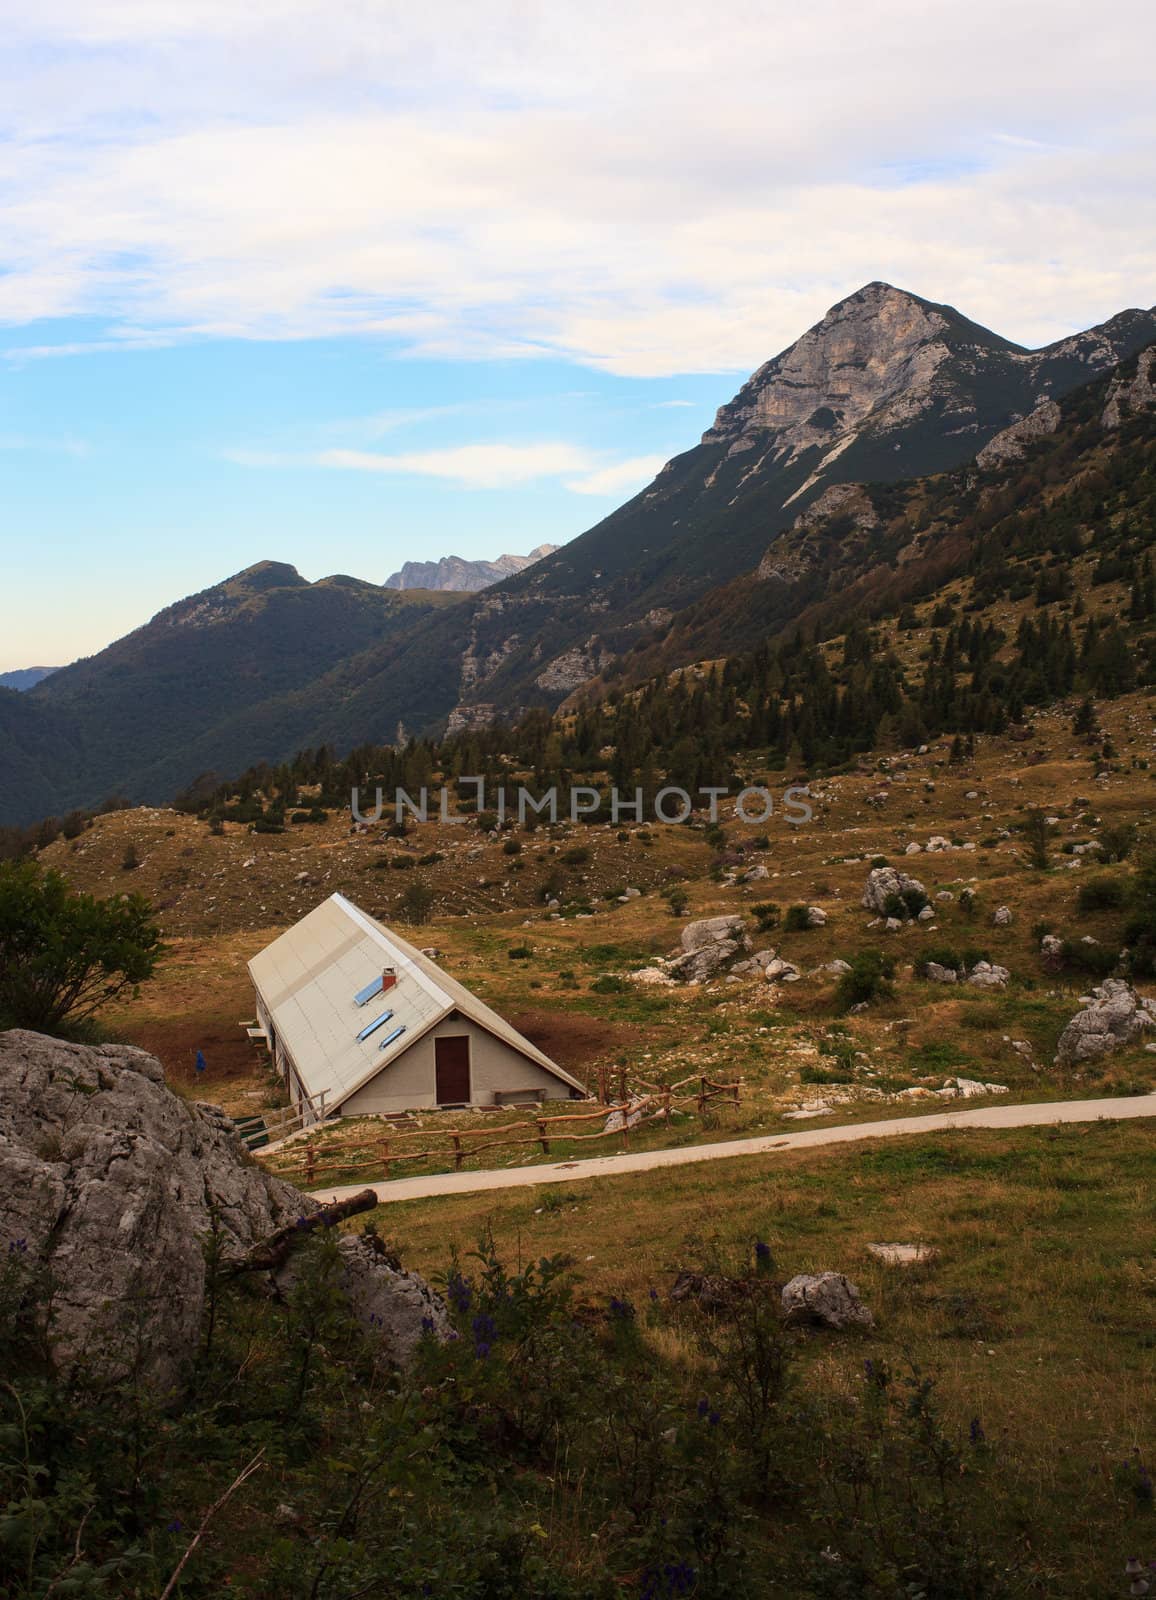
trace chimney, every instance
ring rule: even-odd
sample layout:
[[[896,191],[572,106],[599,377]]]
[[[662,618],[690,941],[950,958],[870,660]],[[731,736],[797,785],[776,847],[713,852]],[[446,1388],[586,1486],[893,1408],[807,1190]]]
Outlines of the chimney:
[[[396,985],[397,981],[396,969],[387,966],[383,971],[381,993],[386,993]]]

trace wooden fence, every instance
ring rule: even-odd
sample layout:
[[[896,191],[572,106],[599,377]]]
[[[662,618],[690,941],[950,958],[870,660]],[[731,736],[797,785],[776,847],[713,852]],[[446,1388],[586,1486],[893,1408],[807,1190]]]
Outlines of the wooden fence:
[[[650,1086],[644,1097],[610,1104],[590,1113],[537,1116],[531,1120],[536,1132],[528,1133],[531,1123],[516,1122],[485,1129],[418,1130],[407,1134],[393,1129],[376,1140],[335,1150],[319,1149],[312,1135],[292,1148],[264,1158],[279,1177],[299,1172],[309,1186],[322,1174],[335,1172],[350,1173],[380,1168],[388,1180],[395,1163],[452,1159],[454,1171],[461,1171],[464,1162],[491,1149],[538,1145],[544,1155],[549,1155],[552,1141],[562,1137],[567,1143],[620,1137],[623,1149],[628,1149],[632,1123],[662,1119],[669,1124],[673,1108],[679,1104],[695,1104],[700,1114],[715,1102],[739,1106],[741,1080],[722,1085],[704,1077],[689,1078],[671,1086]],[[621,1114],[620,1126],[586,1133],[558,1133],[563,1125],[605,1122],[616,1112]],[[398,1150],[400,1140],[446,1141],[420,1150]],[[676,1091],[693,1082],[699,1085],[696,1093],[679,1096]],[[516,1134],[523,1137],[497,1138],[492,1135]]]

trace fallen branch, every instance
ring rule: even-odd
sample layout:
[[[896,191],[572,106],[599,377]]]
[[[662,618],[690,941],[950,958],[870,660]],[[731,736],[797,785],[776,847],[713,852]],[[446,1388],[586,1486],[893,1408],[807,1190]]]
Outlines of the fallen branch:
[[[255,1271],[272,1271],[281,1266],[296,1244],[320,1229],[330,1228],[352,1216],[375,1208],[379,1202],[374,1189],[365,1189],[352,1197],[320,1207],[317,1211],[299,1217],[250,1249],[245,1256],[227,1264],[225,1268],[226,1275],[233,1276]]]

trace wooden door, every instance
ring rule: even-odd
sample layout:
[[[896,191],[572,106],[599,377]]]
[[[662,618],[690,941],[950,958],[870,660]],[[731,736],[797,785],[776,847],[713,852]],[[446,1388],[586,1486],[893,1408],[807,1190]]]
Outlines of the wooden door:
[[[468,1104],[470,1100],[470,1042],[468,1036],[450,1036],[435,1038],[436,1097],[438,1105],[453,1104]]]

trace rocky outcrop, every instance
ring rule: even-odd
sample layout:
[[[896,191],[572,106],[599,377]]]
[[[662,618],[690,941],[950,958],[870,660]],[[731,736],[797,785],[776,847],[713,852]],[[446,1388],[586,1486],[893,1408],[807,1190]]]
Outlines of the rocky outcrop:
[[[446,592],[477,592],[518,573],[560,548],[552,544],[542,544],[525,556],[505,553],[494,560],[470,560],[451,555],[435,561],[408,561],[385,581],[383,587],[396,590],[422,589]]]
[[[970,971],[967,978],[968,984],[974,987],[988,989],[1004,989],[1010,980],[1011,974],[1007,968],[981,960]]]
[[[798,1274],[784,1285],[781,1294],[782,1309],[788,1323],[819,1326],[839,1330],[851,1327],[873,1328],[874,1316],[862,1302],[857,1289],[842,1273],[825,1272],[817,1275]]]
[[[551,661],[535,678],[536,685],[541,689],[552,692],[568,692],[579,687],[604,669],[613,659],[612,654],[604,649],[595,639],[591,639],[582,647],[574,647]]]
[[[926,891],[920,881],[892,867],[877,867],[870,872],[865,883],[861,901],[862,906],[878,915],[898,915],[896,901],[903,901],[906,909],[904,914],[911,913],[905,897],[926,897]]]
[[[977,454],[976,462],[983,470],[1023,458],[1031,442],[1056,432],[1061,420],[1061,409],[1053,399],[1046,401],[999,433]]]
[[[1101,419],[1102,426],[1109,430],[1119,427],[1123,418],[1156,405],[1156,348],[1150,347],[1138,355],[1134,374],[1117,376],[1111,383]]]
[[[1068,1022],[1059,1038],[1055,1060],[1055,1065],[1066,1067],[1093,1060],[1127,1045],[1156,1024],[1156,1002],[1139,996],[1126,981],[1110,979],[1092,990],[1091,995],[1083,999],[1084,1008]]]
[[[697,920],[686,925],[680,936],[681,953],[667,963],[667,971],[685,982],[704,982],[722,972],[739,956],[749,949],[750,943],[742,917],[732,915]]]
[[[205,1242],[215,1233],[222,1261],[237,1263],[278,1230],[318,1215],[318,1203],[253,1164],[223,1111],[186,1102],[168,1090],[156,1058],[128,1046],[81,1047],[24,1031],[0,1033],[0,1257],[11,1248],[45,1268],[53,1283],[53,1352],[63,1371],[82,1365],[115,1374],[134,1364],[142,1379],[164,1393],[176,1390],[198,1346],[206,1283]],[[364,1318],[393,1360],[404,1361],[420,1335],[423,1316],[437,1329],[447,1327],[444,1310],[423,1281],[401,1272],[351,1240],[342,1244],[346,1285],[355,1311],[371,1305],[375,1321]],[[272,1275],[258,1274],[271,1294],[278,1291]]]

